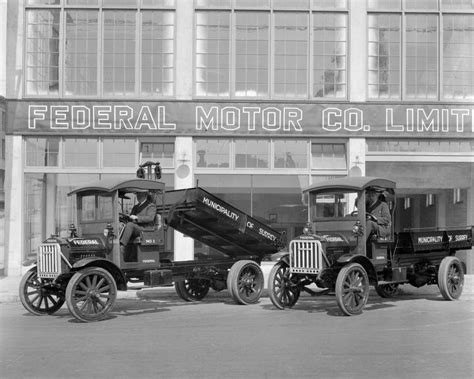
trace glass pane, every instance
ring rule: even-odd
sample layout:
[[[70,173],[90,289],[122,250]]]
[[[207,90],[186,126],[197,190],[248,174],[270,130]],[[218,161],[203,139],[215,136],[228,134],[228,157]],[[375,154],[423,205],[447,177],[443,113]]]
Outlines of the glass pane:
[[[27,95],[58,95],[59,91],[59,33],[60,9],[51,9],[49,10],[26,10],[26,73],[25,79]]]
[[[336,97],[343,98],[347,96],[345,90],[346,86],[347,38],[347,15],[343,14],[317,13],[313,13],[313,20],[313,90],[312,97],[326,97],[332,98]],[[342,90],[337,90],[337,85],[343,85]]]
[[[25,142],[26,144],[26,166],[52,166],[50,167],[58,166],[59,148],[60,138],[26,138]]]
[[[444,99],[469,100],[474,100],[474,44],[474,14],[466,14],[464,15],[445,15],[443,19],[443,94]]]
[[[347,169],[347,165],[346,148],[345,144],[326,144],[312,143],[312,169]]]
[[[148,161],[156,162],[160,162],[162,168],[174,168],[174,143],[167,143],[161,142],[147,143],[141,142],[140,158],[140,164],[144,163]]]
[[[400,90],[400,82],[401,36],[401,29],[400,25],[401,19],[401,15],[389,14],[381,14],[375,15],[369,14],[368,17],[369,28],[368,33],[369,52],[368,59],[368,76],[369,98],[385,98],[398,99],[401,97]]]
[[[438,82],[437,78],[438,46],[438,18],[436,15],[414,14],[406,15],[406,64],[407,70],[406,93],[407,98],[432,99],[437,97],[437,88]]]
[[[308,98],[307,90],[308,58],[309,29],[308,24],[308,14],[296,12],[292,13],[280,12],[274,12],[275,38],[274,47],[275,45],[274,59],[282,69],[275,69],[274,74],[274,95],[278,97],[301,98]]]
[[[104,50],[103,55],[104,95],[134,95],[135,91],[135,53],[136,11],[124,11],[108,10],[103,12],[104,18]]]
[[[175,16],[174,12],[168,11],[142,11],[142,81],[141,86],[142,90],[142,94],[154,96],[173,96],[174,70],[174,32]]]
[[[383,9],[387,9],[400,10],[401,8],[401,1],[403,0],[368,0],[368,8],[372,10]]]
[[[103,139],[103,167],[136,167],[135,160],[135,139]]]
[[[98,145],[96,139],[76,139],[68,138],[64,140],[64,167],[97,167],[97,149]]]
[[[230,72],[229,68],[230,54],[230,12],[196,12],[196,46],[195,91],[197,96],[228,97],[230,85]]]
[[[235,168],[269,168],[269,140],[255,140],[239,139],[235,141]]]
[[[317,8],[326,9],[346,9],[347,7],[347,0],[312,0],[312,5],[313,9],[319,9]]]
[[[65,95],[79,95],[90,96],[97,95],[97,68],[98,64],[97,60],[98,54],[98,11],[66,11],[65,75]]]
[[[242,96],[249,97],[268,97],[269,93],[268,87],[269,85],[268,77],[269,65],[269,48],[270,44],[269,37],[269,13],[263,12],[254,13],[246,12],[236,12],[236,40],[235,63],[236,75],[235,84],[236,90],[235,95],[238,97]]]
[[[441,0],[441,4],[442,10],[466,9],[474,10],[474,2],[471,0]]]
[[[307,153],[307,141],[275,140],[274,143],[274,168],[307,168],[308,164]]]
[[[201,167],[218,168],[228,168],[230,161],[230,152],[229,148],[230,144],[229,140],[225,139],[196,139],[196,167],[201,168]]]
[[[437,10],[438,8],[438,0],[408,0],[410,1],[405,1],[405,9],[410,10],[415,10],[413,9],[420,10]]]

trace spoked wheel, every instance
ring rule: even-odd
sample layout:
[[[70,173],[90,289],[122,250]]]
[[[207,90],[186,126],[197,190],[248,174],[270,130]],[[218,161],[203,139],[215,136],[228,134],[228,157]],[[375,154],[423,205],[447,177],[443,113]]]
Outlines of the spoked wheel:
[[[399,292],[399,284],[383,284],[381,285],[377,285],[376,284],[375,289],[378,295],[383,298],[391,298],[397,296]]]
[[[292,308],[298,301],[300,294],[300,287],[293,282],[289,267],[285,262],[278,262],[273,267],[270,272],[268,280],[268,289],[270,298],[273,304],[279,309]]]
[[[251,304],[256,303],[259,299],[264,286],[264,278],[263,273],[260,267],[256,262],[249,260],[243,260],[234,263],[229,272],[228,283],[230,292],[235,302],[239,304]]]
[[[66,291],[66,301],[69,309],[76,319],[86,322],[92,322],[104,319],[112,309],[115,303],[117,292],[117,288],[116,283],[112,275],[104,269],[97,267],[89,267],[75,273],[69,282]]]
[[[369,293],[369,283],[368,276],[364,268],[360,264],[352,263],[342,268],[337,277],[335,290],[337,303],[341,310],[348,316],[359,314],[361,313],[368,299]]]
[[[55,286],[50,279],[42,279],[37,277],[37,269],[36,267],[29,270],[22,278],[20,283],[19,292],[20,300],[25,309],[31,313],[37,315],[49,315],[54,313],[61,308],[65,301],[65,297],[63,289]]]
[[[175,289],[179,297],[184,300],[189,302],[202,300],[209,292],[210,284],[209,280],[199,279],[186,279],[184,280],[175,282]]]
[[[464,281],[464,274],[462,265],[459,259],[455,257],[450,256],[444,258],[441,262],[438,273],[438,286],[442,295],[444,299],[449,300],[454,300],[458,299],[461,295],[463,289]]]

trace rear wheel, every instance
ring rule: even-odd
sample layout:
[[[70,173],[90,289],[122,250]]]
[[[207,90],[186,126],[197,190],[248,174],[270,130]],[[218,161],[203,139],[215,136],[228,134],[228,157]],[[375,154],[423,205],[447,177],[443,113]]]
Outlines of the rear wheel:
[[[464,274],[461,262],[458,258],[450,256],[444,258],[441,262],[438,273],[438,286],[443,297],[447,300],[454,300],[458,299],[461,295],[463,289],[464,279]]]
[[[271,269],[268,280],[268,289],[270,298],[273,304],[279,309],[292,308],[298,301],[300,294],[300,287],[293,282],[289,267],[285,262],[278,262]]]
[[[117,288],[116,283],[113,277],[107,270],[97,267],[89,267],[75,273],[68,284],[66,291],[66,300],[68,308],[75,318],[84,322],[92,322],[104,319],[112,309],[115,303],[117,292]]]
[[[244,260],[234,263],[229,272],[228,282],[230,285],[230,292],[235,302],[246,305],[256,303],[260,298],[264,285],[264,278],[263,273],[259,265],[255,262],[251,260]]]
[[[209,292],[210,284],[209,280],[199,279],[186,279],[184,280],[175,282],[175,289],[179,297],[184,300],[189,302],[202,300]]]
[[[375,289],[378,295],[383,298],[391,298],[397,296],[399,292],[399,284],[383,284],[381,285],[377,285],[376,284]]]
[[[360,314],[362,311],[368,299],[369,293],[369,282],[367,273],[361,265],[356,263],[352,263],[343,267],[337,276],[335,292],[336,292],[336,299],[339,307],[348,316]]]
[[[31,313],[37,315],[49,315],[54,313],[61,308],[65,301],[64,290],[52,284],[52,279],[42,279],[37,277],[37,268],[35,267],[26,272],[20,281],[19,294],[20,300],[25,309]]]

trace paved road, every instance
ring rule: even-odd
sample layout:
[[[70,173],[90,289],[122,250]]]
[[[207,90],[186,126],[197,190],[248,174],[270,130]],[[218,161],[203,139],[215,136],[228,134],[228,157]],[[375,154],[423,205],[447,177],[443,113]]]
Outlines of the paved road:
[[[274,308],[268,297],[264,296],[258,304],[247,306],[234,305],[226,291],[211,294],[202,303],[187,303],[180,300],[171,289],[139,291],[139,298],[120,298],[110,319],[101,322],[85,324],[77,322],[64,306],[56,315],[41,317],[30,315],[17,303],[0,303],[1,341],[0,378],[130,378],[413,378],[474,378],[473,354],[474,318],[474,300],[472,296],[462,297],[460,301],[450,302],[442,300],[436,286],[417,289],[403,285],[401,296],[393,300],[385,300],[372,293],[364,313],[355,317],[343,316],[336,304],[334,296],[326,295],[316,299],[303,295],[293,310],[279,311]]]

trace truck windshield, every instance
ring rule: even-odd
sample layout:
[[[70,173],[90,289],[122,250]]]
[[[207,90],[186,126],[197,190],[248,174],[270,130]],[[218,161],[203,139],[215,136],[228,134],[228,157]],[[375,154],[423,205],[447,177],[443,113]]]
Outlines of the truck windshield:
[[[83,196],[81,203],[82,208],[81,219],[83,221],[92,221],[109,220],[113,218],[112,196],[107,194],[108,195],[95,195]]]
[[[310,210],[312,219],[329,219],[350,217],[353,212],[357,210],[356,204],[357,193],[355,192],[347,193],[349,192],[326,192],[324,193],[312,193],[310,196],[311,205]]]

